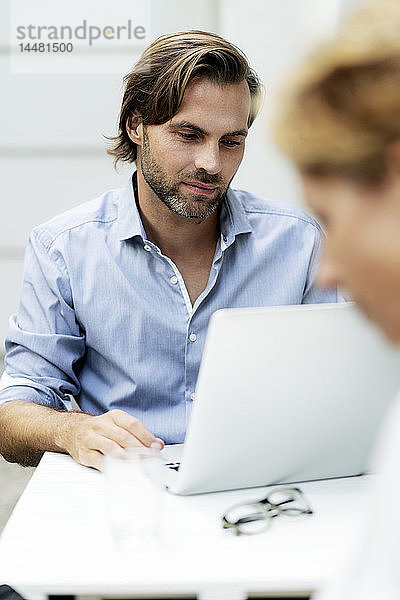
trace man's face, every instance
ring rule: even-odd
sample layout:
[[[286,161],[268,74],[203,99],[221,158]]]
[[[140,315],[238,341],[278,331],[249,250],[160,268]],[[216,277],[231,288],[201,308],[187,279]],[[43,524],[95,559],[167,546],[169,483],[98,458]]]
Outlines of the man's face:
[[[180,108],[170,121],[160,125],[151,125],[142,128],[142,139],[138,149],[138,167],[141,171],[146,182],[164,204],[175,213],[185,218],[203,220],[210,216],[220,204],[243,158],[250,105],[250,93],[246,82],[228,85],[222,87],[203,78],[195,80],[188,85]]]
[[[374,188],[362,186],[337,177],[318,179],[304,175],[303,180],[307,203],[325,225],[327,236],[319,276],[319,283],[325,286],[340,285],[347,289],[368,317],[379,325],[390,340],[400,344],[400,187],[397,178]]]

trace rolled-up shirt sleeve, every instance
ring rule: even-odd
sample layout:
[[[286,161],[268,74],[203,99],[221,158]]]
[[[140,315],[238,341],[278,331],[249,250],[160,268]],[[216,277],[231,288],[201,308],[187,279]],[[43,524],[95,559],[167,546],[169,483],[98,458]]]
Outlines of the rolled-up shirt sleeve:
[[[75,396],[79,394],[80,386],[76,371],[77,364],[85,353],[85,342],[84,333],[76,319],[70,282],[65,260],[45,230],[32,231],[28,244],[25,257],[23,281],[18,312],[10,317],[9,328],[5,344],[6,348],[5,371],[0,383],[0,405],[12,400],[24,400],[59,409],[70,409],[70,395]]]

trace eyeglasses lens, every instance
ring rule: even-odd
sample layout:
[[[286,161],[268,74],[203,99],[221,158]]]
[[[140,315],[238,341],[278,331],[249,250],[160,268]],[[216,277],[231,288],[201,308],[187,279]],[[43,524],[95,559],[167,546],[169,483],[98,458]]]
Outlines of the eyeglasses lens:
[[[295,488],[290,489],[278,489],[271,492],[268,496],[267,500],[271,505],[275,505],[279,507],[279,512],[283,512],[287,515],[297,515],[300,513],[307,513],[312,512],[301,491]]]
[[[225,517],[228,522],[236,525],[235,529],[237,534],[255,534],[264,530],[268,527],[270,520],[270,515],[268,511],[265,507],[257,503],[250,503],[248,504],[241,504],[233,507],[226,513]]]

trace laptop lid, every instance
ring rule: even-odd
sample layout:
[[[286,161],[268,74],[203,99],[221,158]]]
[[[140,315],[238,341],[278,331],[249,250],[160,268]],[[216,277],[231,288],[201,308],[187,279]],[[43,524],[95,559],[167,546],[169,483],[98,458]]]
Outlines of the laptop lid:
[[[196,388],[196,396],[184,446],[180,470],[169,486],[174,493],[188,494],[361,474],[367,469],[367,459],[387,408],[400,388],[400,353],[386,343],[378,330],[367,322],[352,303],[218,310],[211,318]]]

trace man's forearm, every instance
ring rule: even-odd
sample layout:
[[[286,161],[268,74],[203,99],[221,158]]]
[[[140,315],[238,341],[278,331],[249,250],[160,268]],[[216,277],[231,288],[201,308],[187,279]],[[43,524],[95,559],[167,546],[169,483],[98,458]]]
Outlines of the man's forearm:
[[[24,466],[36,466],[45,451],[67,452],[66,439],[71,421],[80,417],[80,413],[72,413],[57,410],[29,402],[16,400],[4,404],[0,409],[0,452],[8,462],[16,462]]]
[[[6,460],[26,466],[36,466],[45,451],[69,453],[80,464],[98,469],[102,468],[104,454],[114,452],[122,448],[155,445],[159,450],[164,446],[164,442],[155,436],[136,418],[124,411],[117,409],[95,416],[80,412],[61,411],[24,401],[15,401],[7,402],[0,409],[0,452]]]

